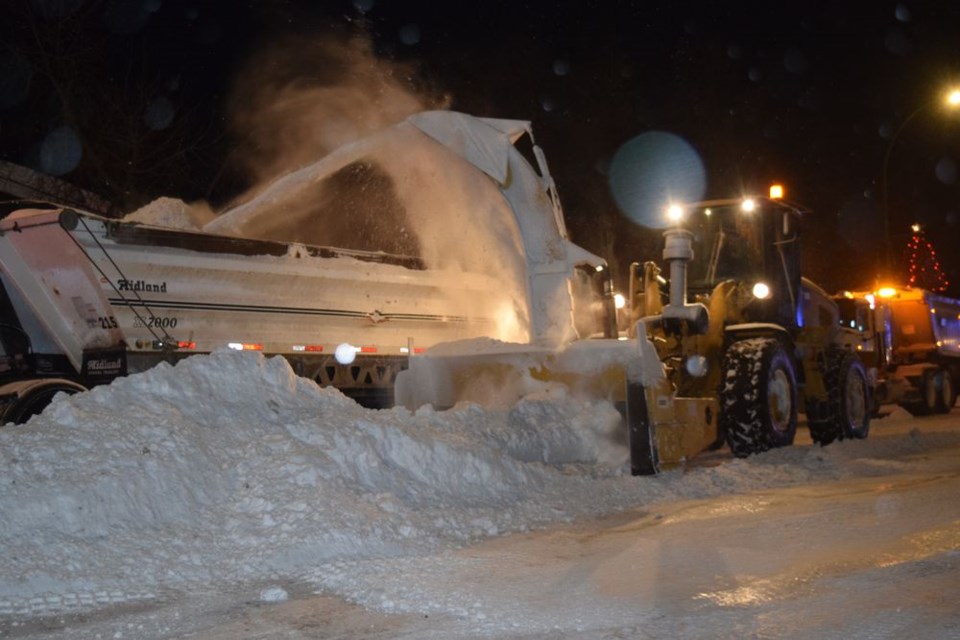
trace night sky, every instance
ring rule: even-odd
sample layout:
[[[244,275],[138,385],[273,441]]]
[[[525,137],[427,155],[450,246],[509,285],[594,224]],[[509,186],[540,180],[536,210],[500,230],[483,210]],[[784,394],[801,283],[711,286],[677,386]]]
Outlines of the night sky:
[[[921,223],[951,281],[950,293],[960,295],[960,114],[949,112],[939,102],[952,82],[960,83],[960,2],[635,2],[615,1],[413,2],[378,0],[329,1],[5,0],[6,14],[0,28],[0,158],[48,172],[110,199],[120,211],[130,211],[160,196],[207,200],[218,208],[230,203],[270,171],[283,171],[306,159],[281,156],[274,143],[300,122],[269,100],[303,88],[318,101],[358,76],[390,85],[390,92],[369,92],[369,83],[357,83],[365,104],[340,102],[328,138],[347,135],[343,114],[355,113],[360,131],[388,123],[410,105],[388,97],[403,92],[425,108],[449,108],[477,115],[532,120],[537,141],[547,154],[575,242],[609,258],[621,279],[629,261],[659,260],[659,232],[642,228],[621,212],[609,186],[611,163],[623,145],[654,131],[686,144],[704,170],[706,199],[764,192],[771,181],[785,183],[789,199],[804,206],[805,272],[829,290],[873,285],[884,264],[884,202],[889,210],[890,242],[895,267],[904,272],[911,222]],[[642,160],[670,167],[671,158],[653,149]]]

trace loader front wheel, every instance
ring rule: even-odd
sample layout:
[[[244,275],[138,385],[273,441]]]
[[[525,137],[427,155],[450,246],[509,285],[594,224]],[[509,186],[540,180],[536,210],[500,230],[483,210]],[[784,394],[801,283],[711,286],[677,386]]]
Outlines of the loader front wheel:
[[[793,443],[797,425],[797,386],[793,363],[780,341],[767,338],[753,338],[732,343],[724,356],[724,376],[720,391],[721,406],[720,427],[733,454],[737,457],[744,457],[778,447],[787,446]]]

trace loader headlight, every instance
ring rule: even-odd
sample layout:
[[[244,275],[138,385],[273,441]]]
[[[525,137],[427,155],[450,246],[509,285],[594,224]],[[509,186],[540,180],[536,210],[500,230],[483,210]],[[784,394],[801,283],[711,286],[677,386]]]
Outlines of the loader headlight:
[[[755,298],[760,299],[765,299],[769,297],[770,293],[770,288],[766,283],[762,282],[757,282],[752,289],[752,293]]]
[[[708,370],[708,362],[705,356],[699,355],[694,355],[687,358],[685,364],[686,371],[693,377],[702,377],[706,375]]]
[[[674,224],[678,224],[684,219],[684,210],[682,206],[675,203],[670,203],[666,209],[666,216],[669,221]]]

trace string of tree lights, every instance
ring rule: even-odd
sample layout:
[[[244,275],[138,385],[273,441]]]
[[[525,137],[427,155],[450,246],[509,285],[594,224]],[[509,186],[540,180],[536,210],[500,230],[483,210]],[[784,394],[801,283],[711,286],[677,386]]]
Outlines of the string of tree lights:
[[[907,244],[908,260],[908,285],[937,292],[944,292],[950,284],[941,265],[931,242],[926,238],[923,228],[918,223],[911,226],[912,234]]]

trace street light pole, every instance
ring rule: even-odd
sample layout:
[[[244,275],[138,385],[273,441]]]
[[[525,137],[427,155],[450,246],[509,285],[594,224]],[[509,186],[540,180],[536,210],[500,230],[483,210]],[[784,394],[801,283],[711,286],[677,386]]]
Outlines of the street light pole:
[[[884,241],[885,245],[883,269],[887,272],[883,275],[889,277],[892,273],[890,222],[888,194],[889,190],[888,177],[889,160],[896,141],[900,134],[911,121],[923,110],[929,107],[934,103],[925,103],[918,107],[901,123],[888,144],[883,163],[882,174],[883,191],[882,196],[882,209],[884,225]]]
[[[900,134],[913,119],[922,111],[939,103],[938,101],[930,101],[920,105],[901,123],[890,140],[884,158],[882,173],[883,190],[882,195],[882,210],[884,226],[884,262],[883,267],[886,272],[884,275],[888,276],[892,275],[892,255],[890,226],[889,203],[888,197],[889,191],[888,176],[889,162],[894,145]],[[960,89],[952,89],[946,95],[944,103],[950,109],[960,106]]]

